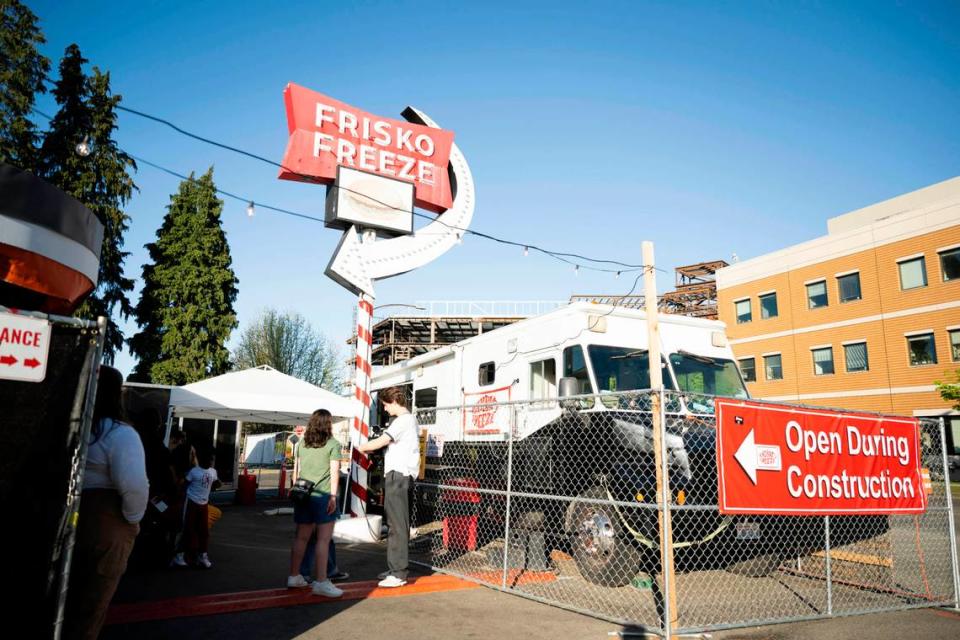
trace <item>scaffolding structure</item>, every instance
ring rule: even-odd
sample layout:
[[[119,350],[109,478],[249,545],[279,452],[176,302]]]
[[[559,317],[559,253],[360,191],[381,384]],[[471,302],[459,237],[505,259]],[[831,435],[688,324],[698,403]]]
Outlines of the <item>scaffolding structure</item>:
[[[373,366],[385,366],[399,363],[434,349],[494,330],[526,318],[538,315],[567,304],[566,301],[422,301],[412,305],[407,304],[385,305],[376,308],[374,313],[372,361]],[[403,313],[396,315],[379,316],[378,312],[388,307],[402,307]]]
[[[675,289],[658,297],[658,310],[663,313],[711,319],[718,319],[717,304],[716,271],[729,265],[724,260],[717,260],[675,267]],[[644,295],[619,296],[615,295],[572,295],[569,302],[591,302],[643,310],[645,303]]]

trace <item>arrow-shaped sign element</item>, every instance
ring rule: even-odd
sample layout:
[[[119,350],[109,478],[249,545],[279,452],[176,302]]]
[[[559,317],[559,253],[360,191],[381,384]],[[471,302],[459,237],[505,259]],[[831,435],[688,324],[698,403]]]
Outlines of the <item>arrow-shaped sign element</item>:
[[[11,355],[7,355],[3,356],[0,356],[0,363],[8,366],[12,366],[18,362],[17,358]]]
[[[753,484],[757,485],[757,470],[781,471],[782,466],[781,450],[777,445],[757,445],[755,441],[754,430],[751,429],[734,455],[736,459],[751,480]]]
[[[334,255],[325,271],[326,275],[356,294],[363,293],[374,296],[373,281],[401,274],[422,266],[439,257],[455,245],[469,227],[475,209],[475,191],[471,172],[463,155],[454,142],[451,147],[449,162],[455,194],[452,206],[433,221],[411,235],[373,242],[360,242],[355,226],[345,231]],[[402,114],[409,121],[439,129],[437,124],[419,110],[408,107]]]
[[[37,359],[33,358],[26,358],[23,363],[24,367],[33,368],[39,367],[41,363]]]

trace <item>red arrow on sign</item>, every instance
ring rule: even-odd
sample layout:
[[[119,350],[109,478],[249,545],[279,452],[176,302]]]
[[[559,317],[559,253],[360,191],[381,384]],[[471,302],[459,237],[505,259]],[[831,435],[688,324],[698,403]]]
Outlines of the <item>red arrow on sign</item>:
[[[11,355],[5,356],[0,356],[0,364],[4,364],[10,366],[14,365],[18,362],[17,358]]]
[[[25,367],[34,368],[38,367],[41,363],[37,360],[33,358],[25,359],[23,363]]]

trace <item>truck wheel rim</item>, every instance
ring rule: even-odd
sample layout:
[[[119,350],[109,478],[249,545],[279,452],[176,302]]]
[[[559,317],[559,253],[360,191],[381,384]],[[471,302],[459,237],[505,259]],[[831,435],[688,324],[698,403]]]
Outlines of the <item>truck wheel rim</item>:
[[[606,556],[612,552],[615,544],[615,533],[612,521],[607,515],[601,512],[594,512],[582,521],[578,533],[581,546],[589,555],[597,557]]]

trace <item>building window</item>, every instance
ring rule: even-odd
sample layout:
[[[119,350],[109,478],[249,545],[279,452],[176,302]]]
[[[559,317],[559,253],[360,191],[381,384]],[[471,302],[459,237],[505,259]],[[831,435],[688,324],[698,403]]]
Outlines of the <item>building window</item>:
[[[814,372],[815,375],[827,375],[834,374],[834,367],[832,346],[812,349]]]
[[[941,269],[943,281],[947,281],[960,279],[960,247],[956,247],[939,253]]]
[[[925,260],[922,256],[916,258],[905,260],[898,263],[899,268],[901,289],[905,290],[927,286],[927,281],[925,267]]]
[[[960,329],[955,330],[951,330],[948,332],[951,349],[951,357],[954,362],[960,362]]]
[[[735,301],[735,307],[737,323],[739,324],[751,322],[752,318],[751,303],[750,299]]]
[[[907,337],[909,357],[909,362],[911,366],[919,366],[924,365],[937,364],[936,350],[933,332],[925,334],[917,335]]]
[[[530,363],[530,400],[542,400],[556,397],[556,365],[554,359],[549,359],[536,362]]]
[[[806,285],[808,304],[808,309],[814,309],[828,306],[828,300],[826,282],[827,281],[823,280],[818,282],[810,283]]]
[[[840,302],[843,303],[862,299],[859,272],[839,276],[837,279],[838,283],[839,297]]]
[[[782,364],[781,354],[773,354],[763,356],[764,360],[765,374],[767,380],[779,380],[783,379]]]
[[[479,366],[478,379],[478,384],[481,386],[485,386],[493,384],[495,379],[495,374],[496,368],[495,363],[492,361],[484,363]]]
[[[844,357],[847,372],[869,371],[867,345],[865,342],[858,343],[848,344],[844,345]]]
[[[738,362],[740,370],[745,382],[756,382],[755,360],[753,357],[747,358],[739,359]]]
[[[778,310],[776,292],[771,293],[758,296],[761,309],[761,318],[766,319],[773,318],[778,316]]]

